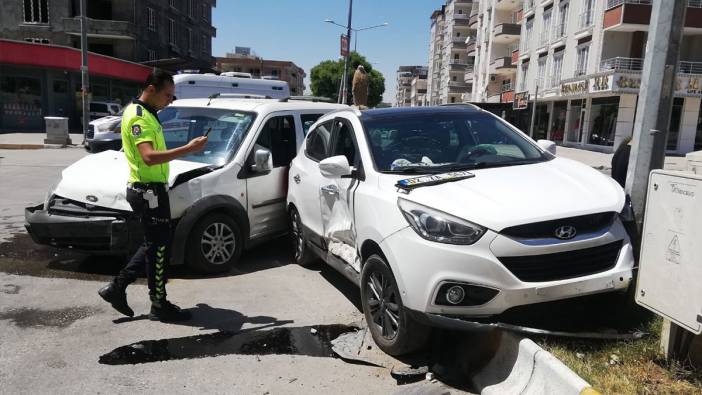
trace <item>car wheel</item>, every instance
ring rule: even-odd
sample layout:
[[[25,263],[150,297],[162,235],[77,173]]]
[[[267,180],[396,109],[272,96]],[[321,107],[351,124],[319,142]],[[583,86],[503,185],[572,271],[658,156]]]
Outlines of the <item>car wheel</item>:
[[[239,259],[243,249],[243,240],[240,228],[234,219],[224,213],[211,213],[202,218],[193,228],[189,236],[187,248],[188,265],[197,271],[203,273],[220,273],[229,271]]]
[[[303,225],[298,211],[292,206],[289,211],[291,241],[292,247],[292,253],[294,262],[302,266],[308,266],[316,261],[317,258],[307,245],[306,242],[303,229]]]
[[[402,302],[400,293],[392,272],[383,258],[378,255],[372,255],[365,262],[361,275],[361,291],[363,312],[374,340],[381,350],[390,355],[399,356],[421,349],[426,343],[431,329],[415,321],[405,310]]]

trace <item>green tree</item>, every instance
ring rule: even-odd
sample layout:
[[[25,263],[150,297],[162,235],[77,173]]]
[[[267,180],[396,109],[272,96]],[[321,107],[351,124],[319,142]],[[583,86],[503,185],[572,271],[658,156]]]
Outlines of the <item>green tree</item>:
[[[335,61],[331,60],[324,61],[312,68],[310,78],[311,84],[311,88],[313,95],[327,97],[337,102],[341,77],[343,73],[344,59]],[[385,90],[385,79],[381,73],[373,69],[370,63],[361,55],[355,52],[351,52],[349,60],[350,62],[347,74],[347,103],[352,103],[352,83],[353,75],[359,65],[363,65],[369,77],[369,82],[368,103],[369,107],[374,107],[381,103],[383,94]]]

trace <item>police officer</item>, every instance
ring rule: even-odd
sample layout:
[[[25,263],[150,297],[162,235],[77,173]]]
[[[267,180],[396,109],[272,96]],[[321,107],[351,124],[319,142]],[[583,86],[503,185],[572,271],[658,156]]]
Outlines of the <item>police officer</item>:
[[[184,146],[168,150],[166,146],[162,128],[156,112],[172,103],[174,96],[174,82],[169,74],[157,70],[150,74],[145,81],[140,97],[125,108],[122,119],[121,132],[123,147],[129,166],[129,176],[126,194],[127,199],[134,213],[140,220],[144,233],[144,242],[129,262],[111,282],[98,291],[99,295],[121,313],[132,318],[134,312],[128,305],[125,292],[127,285],[134,282],[140,272],[146,271],[151,302],[150,319],[166,322],[189,320],[191,314],[166,300],[166,270],[170,254],[170,210],[168,192],[169,166],[168,162],[181,156],[202,150],[207,142],[207,137],[197,137]]]

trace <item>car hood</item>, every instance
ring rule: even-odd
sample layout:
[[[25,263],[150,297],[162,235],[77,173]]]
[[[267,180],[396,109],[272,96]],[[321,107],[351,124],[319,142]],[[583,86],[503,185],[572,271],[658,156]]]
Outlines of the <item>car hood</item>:
[[[90,122],[88,123],[96,128],[94,129],[102,129],[109,128],[109,126],[121,120],[121,116],[106,116],[94,120]]]
[[[581,163],[562,158],[557,158],[549,161],[534,164],[484,169],[471,171],[476,177],[430,186],[419,187],[407,193],[399,191],[395,186],[398,180],[413,177],[415,175],[382,175],[380,182],[380,189],[395,192],[400,197],[470,221],[498,232],[506,227],[562,218],[604,212],[619,212],[623,209],[625,198],[624,192],[615,181],[595,170]]]
[[[126,200],[126,188],[129,172],[128,165],[124,153],[115,151],[106,151],[86,156],[63,170],[61,179],[52,193],[62,197],[97,206],[119,210],[131,211],[131,208]],[[173,185],[177,176],[183,173],[208,166],[202,163],[178,160],[173,160],[170,164],[169,185]]]

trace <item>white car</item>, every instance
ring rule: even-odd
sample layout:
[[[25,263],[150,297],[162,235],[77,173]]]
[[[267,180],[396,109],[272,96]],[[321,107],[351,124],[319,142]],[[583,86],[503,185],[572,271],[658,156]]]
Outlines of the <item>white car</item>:
[[[295,240],[295,261],[304,265],[318,256],[360,286],[364,313],[375,341],[387,354],[400,355],[422,347],[430,326],[456,327],[462,320],[496,316],[513,307],[599,293],[627,290],[634,265],[632,246],[621,219],[630,220],[630,206],[626,205],[624,192],[614,180],[583,164],[554,156],[556,144],[546,141],[535,142],[497,116],[469,105],[382,109],[363,111],[348,109],[327,114],[316,121],[291,166],[288,199],[288,209]]]
[[[92,153],[99,152],[110,149],[117,150],[121,150],[121,123],[122,111],[114,115],[107,116],[90,121],[85,142],[85,147],[87,151]]]
[[[307,101],[259,99],[249,100],[223,98],[177,100],[159,113],[167,146],[171,148],[180,146],[209,130],[208,143],[203,151],[172,161],[170,168],[169,193],[173,223],[172,264],[186,263],[198,271],[211,273],[228,271],[236,262],[245,247],[289,231],[285,207],[289,165],[309,128],[322,114],[348,106]],[[25,209],[26,227],[35,242],[98,254],[128,254],[142,241],[141,230],[125,197],[128,174],[128,166],[123,152],[107,151],[85,157],[63,170],[61,179],[50,190],[44,203]]]

